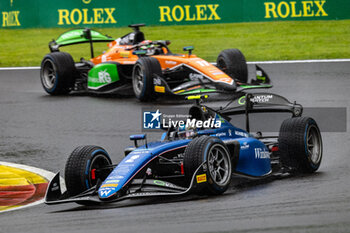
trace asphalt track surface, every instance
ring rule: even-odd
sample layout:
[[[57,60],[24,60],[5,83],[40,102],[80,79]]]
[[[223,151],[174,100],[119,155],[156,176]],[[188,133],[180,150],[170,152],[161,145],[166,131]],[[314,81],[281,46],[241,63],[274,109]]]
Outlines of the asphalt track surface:
[[[107,207],[83,207],[73,203],[53,206],[42,204],[24,209],[0,214],[0,232],[24,232],[28,233],[53,232],[144,232],[314,232],[350,232],[350,148],[349,123],[346,132],[323,132],[324,155],[322,164],[318,172],[312,175],[295,177],[264,182],[251,182],[246,185],[232,185],[224,195],[215,197],[189,197],[178,201],[178,199],[130,201]],[[76,146],[91,144],[102,146],[109,152],[114,162],[121,160],[123,155],[123,149],[132,143],[127,139],[130,134],[139,133],[141,128],[141,104],[135,98],[99,97],[81,95],[53,97],[44,93],[39,80],[39,70],[0,71],[0,160],[30,165],[54,172],[63,170],[67,157]],[[348,117],[350,106],[350,62],[287,64],[262,64],[275,84],[271,91],[301,103],[306,107],[346,107]],[[156,139],[160,134],[148,134],[149,140]],[[163,102],[157,106],[173,105],[177,102]],[[333,124],[334,119],[329,119],[329,124]],[[157,105],[148,104],[149,108]]]

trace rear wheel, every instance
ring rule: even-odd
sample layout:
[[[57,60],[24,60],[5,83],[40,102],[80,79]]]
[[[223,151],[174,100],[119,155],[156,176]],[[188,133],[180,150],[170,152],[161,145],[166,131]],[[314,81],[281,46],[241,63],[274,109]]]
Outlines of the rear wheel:
[[[231,180],[232,172],[232,167],[231,158],[228,150],[224,143],[220,139],[213,137],[206,136],[202,136],[191,141],[187,147],[184,154],[184,168],[186,176],[189,182],[196,171],[198,167],[204,163],[207,169],[206,170],[205,175],[207,179],[205,187],[194,191],[198,194],[221,194],[225,192],[229,186]]]
[[[246,83],[248,79],[248,70],[245,57],[239,49],[226,49],[221,52],[218,56],[217,61],[217,67],[223,71],[232,78],[241,82]]]
[[[89,146],[81,146],[76,148],[71,154],[67,161],[65,168],[65,179],[67,190],[69,196],[74,196],[79,194],[83,192],[96,185],[98,180],[104,181],[112,170],[108,166],[112,164],[111,160],[107,152],[103,148],[96,146]]]
[[[307,117],[297,117],[293,118],[287,119],[282,123],[278,140],[279,144],[279,149],[282,165],[292,168],[295,171],[301,173],[311,173],[316,171],[319,167],[321,163],[323,150],[321,134],[319,129],[314,119]]]
[[[134,67],[132,77],[133,89],[136,97],[141,101],[150,101],[156,98],[154,91],[154,84],[153,79],[156,75],[161,76],[162,72],[161,67],[159,62],[156,58],[150,57],[141,57],[136,63]]]
[[[40,73],[41,81],[43,87],[46,92],[52,95],[66,94],[70,92],[74,85],[74,76],[76,71],[75,64],[71,55],[67,53],[63,52],[54,52],[46,55],[43,59],[41,65],[41,69]]]

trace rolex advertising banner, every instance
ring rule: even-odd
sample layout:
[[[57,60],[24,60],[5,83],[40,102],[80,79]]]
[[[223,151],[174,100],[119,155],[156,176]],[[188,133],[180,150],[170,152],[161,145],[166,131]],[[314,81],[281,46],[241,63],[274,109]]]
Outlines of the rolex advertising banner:
[[[349,0],[294,0],[290,1],[276,0],[167,0],[89,0],[0,0],[0,6],[1,18],[0,22],[1,28],[23,28],[46,27],[118,27],[125,26],[136,23],[145,23],[148,25],[177,25],[246,22],[271,21],[296,20],[325,20],[350,19],[350,7]]]

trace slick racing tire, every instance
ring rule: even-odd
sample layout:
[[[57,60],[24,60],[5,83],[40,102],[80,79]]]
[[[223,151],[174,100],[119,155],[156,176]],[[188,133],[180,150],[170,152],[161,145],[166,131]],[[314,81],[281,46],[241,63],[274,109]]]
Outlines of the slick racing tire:
[[[239,49],[228,49],[224,50],[218,55],[217,60],[217,67],[220,69],[232,78],[239,81],[243,83],[247,83],[248,79],[248,69],[245,57]]]
[[[71,55],[67,53],[63,52],[54,52],[46,55],[43,59],[41,63],[41,69],[40,73],[41,81],[43,87],[46,92],[52,95],[57,95],[68,94],[74,86],[74,76],[76,72],[75,64]]]
[[[322,140],[319,128],[316,123],[315,120],[309,117],[297,117],[284,120],[281,126],[278,140],[279,146],[279,152],[281,160],[283,166],[289,167],[298,173],[312,173],[316,171],[319,167],[321,163],[322,157],[323,148],[322,144]]]
[[[161,76],[162,72],[161,67],[159,62],[156,58],[150,57],[140,57],[134,67],[132,77],[133,88],[135,95],[139,100],[144,102],[154,100],[156,97],[154,90],[154,84],[153,79],[156,75]]]
[[[198,176],[201,176],[205,180],[205,185],[200,185],[193,191],[198,194],[212,194],[216,195],[224,193],[228,188],[231,180],[232,172],[232,165],[230,153],[224,143],[219,139],[215,137],[205,136],[201,136],[191,141],[187,147],[184,154],[184,159],[183,163],[185,175],[188,181],[190,181],[198,168],[198,167],[204,163],[206,170],[204,174],[200,174],[196,176],[193,182],[198,182]]]
[[[101,147],[88,145],[89,146],[81,146],[76,148],[71,154],[68,159],[66,163],[65,170],[65,181],[67,189],[68,194],[70,197],[81,193],[96,185],[98,180],[104,181],[112,170],[112,169],[108,167],[112,164],[111,160],[107,152]],[[78,203],[81,204],[86,204],[84,203]]]

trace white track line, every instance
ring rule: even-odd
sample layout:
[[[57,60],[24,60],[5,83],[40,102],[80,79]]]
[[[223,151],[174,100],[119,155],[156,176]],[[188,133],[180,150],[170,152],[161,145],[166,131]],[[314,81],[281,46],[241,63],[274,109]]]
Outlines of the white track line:
[[[41,68],[38,66],[36,67],[0,67],[0,71],[3,70],[5,71],[10,70],[37,70]]]
[[[317,60],[294,60],[276,61],[259,61],[247,62],[247,64],[288,64],[305,63],[320,63],[337,62],[350,62],[350,59],[321,59]]]
[[[247,64],[289,64],[308,63],[319,63],[338,62],[350,62],[350,59],[321,59],[317,60],[294,60],[274,61],[257,61],[247,62]],[[0,67],[0,71],[5,70],[3,71],[10,70],[38,70],[41,68],[38,66],[32,66],[30,67]],[[214,64],[216,63],[211,63]]]
[[[55,174],[49,171],[42,169],[34,167],[21,164],[12,163],[8,162],[4,162],[0,161],[0,165],[17,168],[25,170],[39,175],[43,177],[49,181],[51,181]],[[0,211],[0,213],[16,210],[25,208],[43,203],[44,203],[44,199],[41,199],[41,200],[31,203],[27,205],[14,208],[2,211]],[[64,182],[62,182],[63,179],[61,178],[61,185],[62,191],[65,191],[66,189]]]

